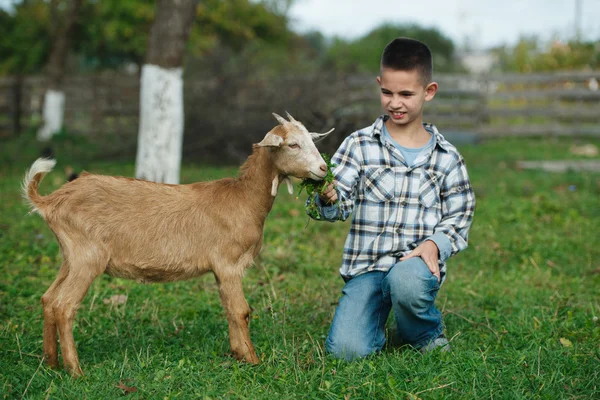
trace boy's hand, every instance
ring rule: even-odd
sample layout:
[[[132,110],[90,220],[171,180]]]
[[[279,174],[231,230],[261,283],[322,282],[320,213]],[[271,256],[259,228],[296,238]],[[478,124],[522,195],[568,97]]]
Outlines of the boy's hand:
[[[338,199],[334,184],[329,184],[325,190],[324,193],[319,195],[321,201],[326,204],[330,205],[335,203]]]
[[[439,282],[441,279],[438,261],[439,261],[439,250],[436,244],[431,240],[427,240],[418,246],[408,255],[401,258],[400,257],[400,261],[403,261],[407,259],[420,256],[428,267],[432,274],[436,276]]]

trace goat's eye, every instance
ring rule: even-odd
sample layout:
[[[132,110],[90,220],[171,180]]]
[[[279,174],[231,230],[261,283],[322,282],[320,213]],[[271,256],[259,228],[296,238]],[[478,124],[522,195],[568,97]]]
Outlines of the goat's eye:
[[[293,149],[301,147],[298,145],[300,144],[295,143],[291,143],[287,145],[289,146],[287,147],[293,148]]]

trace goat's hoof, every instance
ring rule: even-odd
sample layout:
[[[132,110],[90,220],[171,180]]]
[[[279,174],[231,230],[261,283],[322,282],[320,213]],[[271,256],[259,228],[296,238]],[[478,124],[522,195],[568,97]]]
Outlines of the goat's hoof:
[[[43,357],[45,358],[45,362],[48,367],[53,369],[57,369],[59,368],[58,357],[50,357],[46,355]]]
[[[260,364],[260,361],[256,354],[241,354],[232,353],[233,357],[239,361],[245,362],[251,364],[256,365]]]
[[[78,366],[74,368],[72,367],[68,367],[67,369],[70,375],[74,378],[79,378],[84,376],[84,375],[80,367]]]
[[[246,355],[243,359],[244,361],[254,365],[256,365],[260,364],[260,361],[256,354],[252,354],[254,355]]]

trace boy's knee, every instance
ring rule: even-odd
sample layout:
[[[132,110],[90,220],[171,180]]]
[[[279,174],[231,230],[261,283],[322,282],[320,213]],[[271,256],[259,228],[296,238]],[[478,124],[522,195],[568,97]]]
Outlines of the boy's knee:
[[[424,261],[420,258],[412,258],[397,264],[392,268],[387,277],[392,300],[407,308],[415,308],[428,307],[433,300],[435,296],[433,296],[439,287],[437,279],[429,270]]]
[[[329,337],[328,337],[325,344],[325,348],[327,352],[336,358],[348,361],[351,361],[366,357],[379,351],[381,348],[370,346],[365,343],[361,343],[353,340],[333,340]]]

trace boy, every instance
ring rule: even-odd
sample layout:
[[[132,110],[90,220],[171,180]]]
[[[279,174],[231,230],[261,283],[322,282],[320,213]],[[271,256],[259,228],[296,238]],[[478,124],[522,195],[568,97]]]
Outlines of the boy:
[[[332,159],[334,165],[335,185],[331,185],[316,200],[322,219],[329,221],[346,220],[353,213],[352,225],[344,247],[343,260],[340,272],[345,282],[326,343],[326,350],[336,357],[351,360],[380,351],[385,343],[384,327],[389,313],[393,309],[399,338],[425,353],[434,349],[449,350],[448,340],[444,337],[442,318],[434,303],[438,291],[446,276],[446,259],[467,247],[468,232],[473,218],[475,199],[463,159],[454,146],[447,142],[434,126],[422,122],[423,105],[435,96],[438,86],[432,79],[432,56],[427,45],[413,39],[397,38],[387,45],[382,55],[380,76],[376,77],[381,89],[381,103],[385,113],[371,126],[355,132],[346,138]]]

